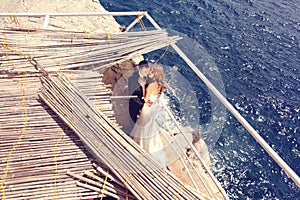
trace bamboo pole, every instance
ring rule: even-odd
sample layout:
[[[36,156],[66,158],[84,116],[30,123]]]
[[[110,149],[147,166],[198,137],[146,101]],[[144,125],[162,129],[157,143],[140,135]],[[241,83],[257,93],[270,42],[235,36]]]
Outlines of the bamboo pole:
[[[0,16],[5,17],[9,17],[13,16],[20,17],[43,17],[47,15],[52,16],[60,17],[73,16],[127,16],[142,15],[146,13],[145,11],[139,11],[121,12],[109,12],[105,11],[107,12],[81,12],[55,13],[17,13],[19,12],[12,13],[4,12],[0,13]]]
[[[97,192],[100,193],[99,197],[104,197],[108,196],[112,197],[116,199],[120,199],[120,197],[119,196],[105,190],[100,189],[96,187],[86,184],[80,183],[82,182],[77,181],[76,184],[79,186],[84,187]]]
[[[126,188],[123,183],[120,182],[115,180],[115,181],[112,182],[117,184],[118,185],[114,185],[109,182],[106,182],[107,186],[108,184],[109,186],[114,188],[120,196],[126,196],[124,197],[128,196],[128,198],[134,199],[135,197],[130,193],[126,192]],[[89,177],[90,177],[102,183],[104,183],[105,179],[98,176],[99,175],[95,172],[93,172],[85,170],[84,173],[86,175]]]
[[[105,183],[106,184],[103,184],[96,182],[92,180],[76,174],[69,171],[68,170],[67,174],[79,180],[87,183],[91,185],[98,186],[96,187],[92,187],[94,188],[93,190],[98,192],[102,192],[103,190],[103,194],[119,199],[120,198],[116,195],[117,193],[117,191]],[[100,189],[101,188],[103,189]]]

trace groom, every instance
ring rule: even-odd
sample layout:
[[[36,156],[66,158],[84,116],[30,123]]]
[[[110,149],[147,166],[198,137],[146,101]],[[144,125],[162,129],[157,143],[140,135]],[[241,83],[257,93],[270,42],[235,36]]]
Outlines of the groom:
[[[129,95],[136,96],[138,97],[136,98],[130,98],[129,103],[129,113],[133,122],[136,123],[139,114],[145,102],[144,101],[143,97],[144,95],[142,86],[146,84],[147,80],[147,76],[150,70],[150,67],[148,62],[144,60],[138,64],[137,69],[128,79],[128,87]]]

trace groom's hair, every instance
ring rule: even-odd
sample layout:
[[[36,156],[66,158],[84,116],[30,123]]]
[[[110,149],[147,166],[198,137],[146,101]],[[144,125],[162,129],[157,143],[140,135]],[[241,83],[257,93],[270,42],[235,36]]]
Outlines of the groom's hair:
[[[139,61],[139,65],[138,63],[139,68],[149,67],[149,65],[148,61],[144,60],[140,62]]]

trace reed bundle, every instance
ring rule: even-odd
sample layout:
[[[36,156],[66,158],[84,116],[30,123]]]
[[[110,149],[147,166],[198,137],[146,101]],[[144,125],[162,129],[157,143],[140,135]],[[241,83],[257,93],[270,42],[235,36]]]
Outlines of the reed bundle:
[[[91,34],[83,32],[53,31],[55,30],[0,30],[0,39],[2,42],[2,48],[0,48],[0,55],[7,57],[1,61],[1,70],[13,70],[22,71],[30,69],[34,71],[34,67],[27,61],[33,58],[45,67],[46,71],[62,69],[76,69],[80,68],[96,70],[100,68],[104,68],[112,65],[116,63],[131,59],[133,57],[147,53],[167,46],[175,42],[180,38],[176,36],[169,37],[166,31],[160,30],[133,32],[105,33]]]
[[[99,169],[104,170],[99,166],[94,164],[97,170],[90,170],[85,170],[83,174],[77,174],[70,171],[67,172],[68,175],[78,180],[77,182],[76,182],[78,186],[82,187],[87,188],[98,193],[99,193],[99,197],[104,196],[108,196],[113,197],[116,199],[121,199],[119,198],[131,200],[132,199],[136,199],[126,188],[123,183],[122,183],[116,178],[112,175],[111,174],[104,171],[104,173],[99,171],[98,172]]]
[[[94,157],[105,164],[113,173],[117,177],[118,177],[137,199],[172,199],[176,198],[181,199],[206,199],[199,193],[189,187],[184,186],[178,179],[165,169],[160,168],[158,164],[120,129],[113,124],[109,119],[98,111],[85,95],[80,92],[65,76],[57,75],[45,76],[41,78],[43,86],[41,89],[40,97],[80,138]]]
[[[41,84],[39,77],[42,73],[34,72],[35,73],[17,74],[2,74],[0,81],[0,161],[0,180],[4,185],[5,199],[15,199],[17,200],[28,199],[64,199],[95,198],[99,196],[98,192],[85,188],[76,186],[76,181],[67,175],[67,171],[72,170],[72,172],[79,174],[86,170],[94,170],[90,160],[92,157],[80,140],[58,117],[51,109],[40,100],[38,94]],[[111,92],[101,81],[102,75],[97,72],[75,70],[59,72],[66,75],[74,85],[79,88],[95,105],[113,121],[116,120],[112,114],[110,99]],[[19,138],[21,143],[16,145]]]

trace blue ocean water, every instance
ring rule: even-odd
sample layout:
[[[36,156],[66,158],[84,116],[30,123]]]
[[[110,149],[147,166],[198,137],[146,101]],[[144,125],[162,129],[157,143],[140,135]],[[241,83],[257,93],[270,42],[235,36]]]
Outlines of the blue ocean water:
[[[226,97],[261,135],[266,141],[287,163],[299,176],[300,174],[300,80],[300,5],[298,0],[267,0],[263,1],[249,0],[154,0],[150,1],[140,0],[123,1],[117,0],[101,0],[101,4],[109,11],[147,11],[161,27],[171,29],[185,34],[203,46],[207,52],[211,56],[221,75],[224,86]],[[226,120],[219,139],[210,151],[213,162],[212,170],[227,192],[231,199],[300,199],[300,189],[293,183],[270,157],[243,128],[232,115],[228,113]],[[116,18],[120,24],[128,25],[129,19]]]

